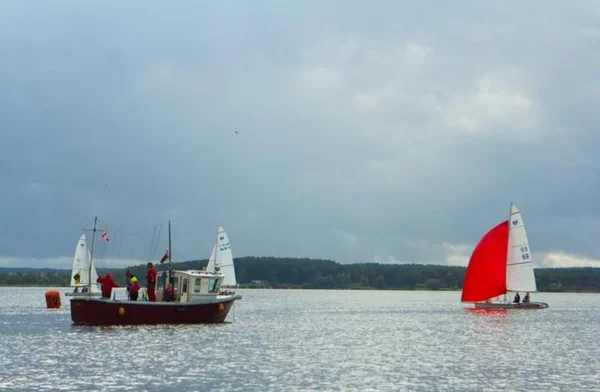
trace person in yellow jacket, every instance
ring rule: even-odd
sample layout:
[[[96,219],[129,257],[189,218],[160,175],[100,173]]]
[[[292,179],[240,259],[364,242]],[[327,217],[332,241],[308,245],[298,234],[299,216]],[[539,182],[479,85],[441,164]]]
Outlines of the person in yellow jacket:
[[[135,275],[131,275],[130,282],[130,287],[129,294],[130,300],[135,301],[137,301],[140,287],[140,285]]]

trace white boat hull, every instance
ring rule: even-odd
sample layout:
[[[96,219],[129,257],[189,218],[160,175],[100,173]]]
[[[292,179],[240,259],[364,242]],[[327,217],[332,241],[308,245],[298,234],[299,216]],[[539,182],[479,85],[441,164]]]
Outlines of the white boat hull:
[[[546,303],[541,302],[519,303],[497,302],[482,302],[478,303],[475,303],[475,308],[492,309],[544,309],[550,306]]]

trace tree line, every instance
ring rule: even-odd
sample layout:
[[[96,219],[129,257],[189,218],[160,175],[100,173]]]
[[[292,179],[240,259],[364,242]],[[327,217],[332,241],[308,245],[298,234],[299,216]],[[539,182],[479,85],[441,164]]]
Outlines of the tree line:
[[[407,264],[384,264],[372,263],[342,264],[329,260],[298,258],[253,257],[235,258],[235,266],[237,281],[244,287],[300,288],[311,289],[382,289],[405,290],[461,290],[466,267],[439,265]],[[536,270],[536,280],[539,291],[552,292],[600,292],[600,268],[543,268]],[[69,286],[71,270],[29,269],[14,269],[0,269],[0,286]],[[127,268],[145,283],[145,264],[126,268],[114,268],[110,269],[115,280],[121,285],[125,285],[125,272]],[[174,269],[204,269],[208,260],[196,260],[174,264]],[[159,272],[168,268],[166,264],[156,266]],[[106,273],[107,269],[98,269],[100,274]]]

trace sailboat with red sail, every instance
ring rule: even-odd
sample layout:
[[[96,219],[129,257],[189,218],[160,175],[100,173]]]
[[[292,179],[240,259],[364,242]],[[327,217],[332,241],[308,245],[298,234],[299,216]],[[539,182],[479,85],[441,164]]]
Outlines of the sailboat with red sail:
[[[541,309],[549,307],[547,303],[529,301],[529,294],[537,291],[531,252],[522,215],[516,206],[511,202],[509,219],[490,229],[478,242],[471,256],[464,279],[461,302],[473,303],[476,308],[520,309]],[[510,292],[526,294],[524,302],[507,300],[506,295]]]

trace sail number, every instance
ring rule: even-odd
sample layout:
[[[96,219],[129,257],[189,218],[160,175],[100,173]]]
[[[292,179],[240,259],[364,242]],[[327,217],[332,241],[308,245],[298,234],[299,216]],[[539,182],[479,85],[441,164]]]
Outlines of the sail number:
[[[520,249],[522,253],[521,257],[522,257],[523,260],[528,260],[530,257],[528,253],[528,247],[526,246],[522,246]]]

